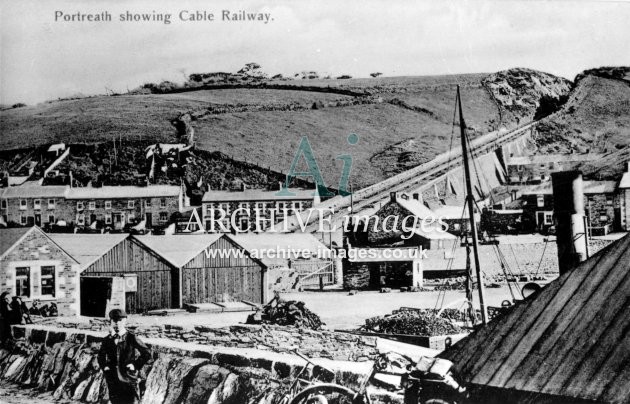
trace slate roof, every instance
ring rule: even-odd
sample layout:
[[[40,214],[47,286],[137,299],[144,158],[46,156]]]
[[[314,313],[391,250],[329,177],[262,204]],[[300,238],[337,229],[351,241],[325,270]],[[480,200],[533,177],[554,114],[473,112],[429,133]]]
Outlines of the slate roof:
[[[460,380],[495,391],[523,392],[531,397],[554,396],[559,397],[558,402],[572,402],[576,400],[594,400],[598,402],[619,403],[630,403],[630,314],[630,234],[605,248],[589,259],[549,284],[536,296],[518,304],[510,313],[496,320],[462,340],[440,356],[451,360]]]
[[[58,197],[61,198],[65,197],[70,187],[66,186],[50,185],[52,186],[32,185],[27,183],[19,186],[11,186],[6,188],[0,193],[1,197],[6,199],[15,198],[54,198]]]
[[[325,254],[329,249],[315,237],[309,233],[261,233],[259,234],[251,233],[241,234],[229,234],[228,237],[251,254],[253,250],[258,250],[256,258],[268,267],[281,264],[286,264],[289,258],[295,260],[296,256],[290,256],[291,251],[309,251],[313,254],[312,259],[317,259],[318,254]],[[286,254],[286,257],[269,257],[268,251],[280,251],[280,254]],[[318,259],[323,259],[323,256]]]
[[[216,202],[239,201],[261,201],[304,200],[311,200],[316,197],[312,194],[317,191],[313,189],[289,189],[290,192],[296,194],[293,196],[281,196],[275,195],[280,191],[276,190],[252,189],[247,189],[243,191],[209,191],[204,194],[203,198],[203,202]]]
[[[171,185],[152,185],[147,187],[131,186],[114,186],[90,187],[70,188],[67,193],[66,199],[113,199],[136,198],[167,197],[175,197],[180,195],[180,187]]]
[[[16,243],[27,233],[33,228],[31,227],[20,227],[18,228],[8,228],[0,229],[0,257],[4,254]]]

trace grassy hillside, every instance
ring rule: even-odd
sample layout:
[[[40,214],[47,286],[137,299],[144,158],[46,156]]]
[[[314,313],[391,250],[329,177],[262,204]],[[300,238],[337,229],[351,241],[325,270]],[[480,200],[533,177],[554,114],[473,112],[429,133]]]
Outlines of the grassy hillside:
[[[607,158],[585,165],[583,169],[586,175],[596,178],[620,178],[624,163],[630,156],[630,84],[627,80],[597,76],[597,70],[590,70],[591,74],[580,75],[577,84],[566,103],[559,112],[550,117],[548,121],[538,127],[536,142],[539,153],[607,153]]]
[[[307,135],[329,186],[336,187],[343,163],[335,158],[340,154],[352,154],[354,161],[351,179],[355,187],[362,187],[429,160],[450,146],[456,86],[460,84],[466,120],[473,136],[503,127],[513,127],[522,119],[530,119],[541,94],[557,92],[553,87],[566,80],[521,68],[516,75],[508,73],[413,77],[384,77],[365,79],[268,81],[262,84],[236,86],[231,88],[206,86],[195,88],[180,88],[174,93],[104,96],[54,102],[0,112],[0,150],[16,149],[56,142],[95,144],[120,139],[145,143],[176,140],[178,132],[171,122],[183,113],[190,113],[198,149],[213,152],[217,151],[237,161],[249,162],[273,171],[287,172],[300,139]],[[359,142],[351,147],[346,140],[351,132],[359,135]],[[533,85],[520,85],[530,79]],[[514,109],[511,105],[528,106]]]

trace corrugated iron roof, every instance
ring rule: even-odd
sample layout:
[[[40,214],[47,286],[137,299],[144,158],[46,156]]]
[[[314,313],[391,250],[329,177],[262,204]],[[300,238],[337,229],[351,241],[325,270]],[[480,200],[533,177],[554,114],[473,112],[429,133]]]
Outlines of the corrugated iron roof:
[[[630,403],[630,314],[630,236],[625,236],[549,284],[535,297],[519,304],[508,314],[494,321],[453,346],[440,356],[454,362],[454,368],[462,381],[489,388],[559,396],[567,402],[579,399],[613,403]]]
[[[138,241],[165,259],[177,268],[181,268],[206,249],[212,245],[224,235],[223,234],[201,234],[179,235],[162,235],[132,236]]]
[[[171,185],[153,185],[144,187],[134,186],[113,186],[93,187],[71,188],[68,190],[66,198],[69,199],[113,199],[136,198],[143,198],[177,196],[180,194],[180,187]]]
[[[128,237],[128,234],[82,234],[60,233],[53,233],[48,236],[67,253],[75,259],[81,265],[81,269],[84,269],[90,265]]]
[[[271,191],[262,189],[247,189],[240,191],[209,191],[204,194],[203,198],[203,202],[243,201],[255,201],[308,200],[316,198],[313,194],[317,191],[313,189],[289,189],[290,192],[296,194],[292,196],[281,196],[275,195],[281,191],[275,190]]]

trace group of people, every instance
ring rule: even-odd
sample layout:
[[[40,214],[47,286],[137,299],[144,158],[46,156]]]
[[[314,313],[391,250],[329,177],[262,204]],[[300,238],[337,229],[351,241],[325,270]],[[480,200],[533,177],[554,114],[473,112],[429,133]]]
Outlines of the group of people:
[[[29,309],[25,302],[18,296],[13,296],[8,292],[3,292],[0,296],[0,344],[4,345],[6,341],[12,338],[10,325],[23,324],[33,324],[31,315],[46,317],[57,316],[58,312],[56,304],[53,302],[42,306],[38,299],[34,301]]]

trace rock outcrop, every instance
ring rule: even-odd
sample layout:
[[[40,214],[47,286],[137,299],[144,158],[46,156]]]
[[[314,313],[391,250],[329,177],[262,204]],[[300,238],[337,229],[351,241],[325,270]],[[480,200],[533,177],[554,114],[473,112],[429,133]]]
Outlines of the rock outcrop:
[[[573,84],[567,79],[531,69],[515,68],[491,74],[482,81],[483,85],[491,92],[500,107],[514,115],[521,122],[532,119],[540,105],[541,99],[545,97],[552,99],[561,99],[567,96],[571,90]]]

